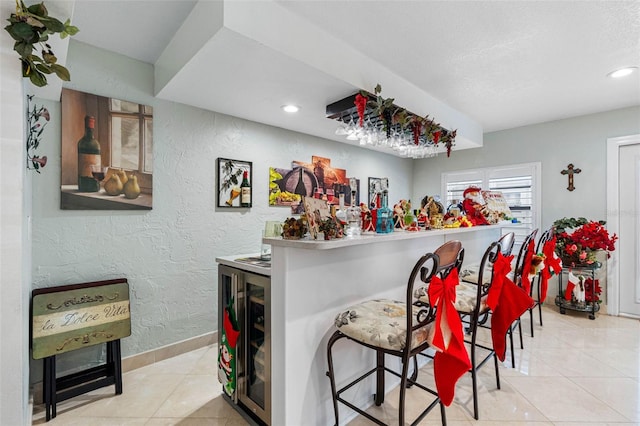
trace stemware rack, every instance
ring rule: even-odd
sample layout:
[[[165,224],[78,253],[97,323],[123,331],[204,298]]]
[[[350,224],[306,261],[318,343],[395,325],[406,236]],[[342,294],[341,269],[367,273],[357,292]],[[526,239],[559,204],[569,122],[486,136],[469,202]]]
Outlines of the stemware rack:
[[[376,109],[371,107],[371,103],[376,101],[376,96],[366,91],[361,91],[326,106],[326,117],[347,124],[351,122],[356,123],[360,120],[355,102],[357,94],[366,94],[368,99],[367,105],[364,112],[364,122],[382,131],[384,124],[383,120]],[[437,146],[432,137],[433,132],[441,131],[440,139],[445,140],[452,134],[452,131],[436,124],[435,129],[428,134],[422,132],[420,133],[418,146]],[[401,123],[391,123],[391,133],[402,134],[409,140],[413,141],[413,132],[410,126],[402,127]],[[396,105],[393,103],[389,109],[396,114],[401,113],[405,113],[409,119],[421,116]]]

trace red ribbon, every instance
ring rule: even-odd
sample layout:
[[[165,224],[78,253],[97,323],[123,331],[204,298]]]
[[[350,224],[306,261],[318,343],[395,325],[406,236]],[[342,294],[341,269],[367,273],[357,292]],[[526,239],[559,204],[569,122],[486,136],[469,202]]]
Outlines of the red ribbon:
[[[493,278],[487,298],[487,305],[492,309],[491,322],[491,331],[493,347],[498,358],[503,362],[505,358],[506,346],[506,335],[511,325],[516,320],[527,310],[533,306],[533,301],[527,293],[517,286],[507,276],[511,269],[511,262],[513,256],[504,257],[499,251],[494,266]]]
[[[439,276],[433,277],[428,289],[429,300],[437,307],[435,326],[435,333],[431,345],[437,350],[434,360],[434,374],[437,391],[442,401],[448,407],[454,399],[455,385],[459,378],[471,368],[470,360],[465,346],[461,320],[455,308],[456,293],[455,288],[459,281],[458,272],[455,267],[443,281]]]
[[[552,270],[556,274],[560,273],[562,267],[560,258],[555,255],[556,241],[555,235],[552,239],[544,243],[543,249],[543,253],[545,257],[545,265],[541,272],[540,302],[544,302],[546,298],[548,287],[548,281],[552,274]]]
[[[511,269],[511,263],[513,259],[513,254],[507,257],[503,256],[501,252],[498,252],[496,260],[493,266],[493,275],[491,285],[487,297],[486,303],[491,310],[495,310],[499,302],[500,297],[505,280],[509,280],[507,276]]]
[[[534,242],[535,241],[531,240],[528,246],[526,251],[524,263],[523,268],[521,272],[521,280],[522,286],[526,293],[530,295],[531,288],[531,284],[529,276],[529,272],[531,268],[532,261],[534,253]]]

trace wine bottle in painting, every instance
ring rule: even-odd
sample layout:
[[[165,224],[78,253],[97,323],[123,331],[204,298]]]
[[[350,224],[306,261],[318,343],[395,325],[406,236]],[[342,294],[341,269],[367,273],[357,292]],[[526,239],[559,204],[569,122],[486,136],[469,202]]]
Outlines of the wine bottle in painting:
[[[241,207],[251,208],[251,185],[248,179],[248,171],[245,170],[243,173],[243,179],[240,187],[241,191]]]
[[[100,183],[93,175],[92,170],[92,166],[101,166],[101,156],[100,145],[94,137],[95,117],[86,115],[84,120],[85,122],[85,133],[78,143],[78,192],[98,192],[100,189]]]

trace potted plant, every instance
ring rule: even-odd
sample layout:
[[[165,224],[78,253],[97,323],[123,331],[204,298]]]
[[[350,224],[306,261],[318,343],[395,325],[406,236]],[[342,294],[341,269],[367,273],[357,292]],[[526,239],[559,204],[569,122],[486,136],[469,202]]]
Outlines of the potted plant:
[[[556,252],[565,266],[589,266],[594,267],[598,266],[596,259],[596,253],[599,251],[606,251],[608,256],[610,252],[615,250],[615,243],[618,238],[616,234],[610,235],[604,226],[606,221],[594,221],[583,218],[564,218],[554,221],[554,232],[556,239]]]
[[[20,55],[23,77],[28,77],[33,84],[39,87],[45,86],[47,82],[46,75],[54,73],[63,81],[70,81],[70,73],[65,67],[57,63],[57,58],[47,42],[50,35],[59,33],[61,39],[74,35],[79,31],[77,27],[70,25],[69,19],[64,23],[48,14],[48,11],[43,2],[26,7],[22,0],[16,0],[16,12],[11,14],[9,22],[5,29],[15,41],[14,50]],[[42,56],[37,55],[39,49]]]

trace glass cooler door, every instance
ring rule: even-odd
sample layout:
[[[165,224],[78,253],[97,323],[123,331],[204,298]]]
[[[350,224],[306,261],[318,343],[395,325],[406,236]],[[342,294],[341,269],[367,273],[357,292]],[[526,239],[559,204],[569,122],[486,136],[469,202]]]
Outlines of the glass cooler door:
[[[271,390],[270,367],[270,323],[269,308],[270,302],[269,293],[269,278],[259,275],[245,274],[245,322],[246,332],[244,340],[245,345],[244,356],[245,362],[243,372],[241,398],[242,403],[250,409],[266,423],[270,423]]]

